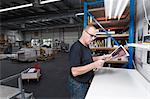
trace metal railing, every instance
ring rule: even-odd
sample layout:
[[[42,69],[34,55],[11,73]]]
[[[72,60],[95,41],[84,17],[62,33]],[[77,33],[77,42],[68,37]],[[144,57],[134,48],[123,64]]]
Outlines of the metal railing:
[[[26,70],[18,74],[13,75],[8,77],[1,80],[0,81],[0,85],[2,85],[2,83],[8,82],[14,79],[18,78],[18,87],[20,91],[19,94],[17,94],[14,96],[13,97],[17,96],[18,95],[20,94],[21,95],[21,99],[27,99],[25,97],[25,93],[23,88],[22,79],[22,75],[21,77],[22,73],[29,71],[28,70],[27,68]],[[32,95],[32,94],[31,93],[31,95]]]

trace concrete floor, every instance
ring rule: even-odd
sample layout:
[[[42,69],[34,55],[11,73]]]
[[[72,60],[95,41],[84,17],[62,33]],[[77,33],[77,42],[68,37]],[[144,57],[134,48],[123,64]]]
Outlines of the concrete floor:
[[[47,61],[43,61],[39,62],[41,69],[42,76],[41,77],[39,82],[38,82],[35,80],[30,80],[28,83],[25,79],[23,82],[23,85],[26,92],[33,92],[34,97],[37,99],[69,99],[69,95],[67,91],[67,84],[68,66],[68,54],[66,53],[60,53],[56,55],[55,59],[54,59]],[[28,63],[14,62],[10,61],[12,60],[2,60],[0,64],[0,79],[2,79],[20,72],[32,66],[36,63],[34,62]],[[12,86],[15,86],[16,88],[17,84],[17,79],[16,79],[4,84]]]

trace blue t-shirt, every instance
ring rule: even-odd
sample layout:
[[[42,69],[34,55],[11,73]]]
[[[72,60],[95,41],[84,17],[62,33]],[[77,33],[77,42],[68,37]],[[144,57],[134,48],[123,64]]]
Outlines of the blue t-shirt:
[[[69,55],[69,59],[70,71],[71,76],[77,81],[84,83],[88,83],[90,79],[91,80],[93,78],[94,74],[93,70],[90,71],[84,74],[76,76],[77,77],[73,77],[72,73],[71,72],[71,67],[83,66],[89,64],[93,62],[92,55],[90,50],[89,47],[84,46],[79,40],[78,41],[74,43],[71,47]]]

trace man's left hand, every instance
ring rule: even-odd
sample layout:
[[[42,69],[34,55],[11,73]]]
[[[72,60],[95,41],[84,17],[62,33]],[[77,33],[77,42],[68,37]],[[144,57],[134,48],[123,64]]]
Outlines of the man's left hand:
[[[111,60],[112,58],[113,57],[109,54],[101,56],[104,58],[102,58],[105,62]]]

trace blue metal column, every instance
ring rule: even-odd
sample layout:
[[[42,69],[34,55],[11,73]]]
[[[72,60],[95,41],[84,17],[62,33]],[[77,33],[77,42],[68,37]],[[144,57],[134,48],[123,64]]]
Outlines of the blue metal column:
[[[94,5],[104,3],[104,0],[98,0],[91,2],[87,2],[87,5]]]
[[[130,23],[129,27],[130,25],[129,30],[129,43],[133,43],[134,41],[134,0],[130,0]],[[133,69],[133,62],[132,64],[133,56],[133,47],[129,47],[129,53],[130,55],[128,59],[129,60],[128,67],[129,69]]]
[[[91,18],[92,16],[92,18],[99,27],[103,29],[102,30],[109,36],[107,37],[111,37],[111,38],[115,43],[115,44],[119,46],[119,43],[107,32],[109,31],[106,31],[103,27],[95,18],[92,14],[87,11],[88,14]]]
[[[87,24],[88,20],[88,14],[87,13],[88,9],[87,5],[88,7],[87,2],[84,2],[84,21],[83,28],[85,28],[86,27],[88,23]]]

